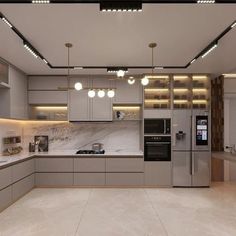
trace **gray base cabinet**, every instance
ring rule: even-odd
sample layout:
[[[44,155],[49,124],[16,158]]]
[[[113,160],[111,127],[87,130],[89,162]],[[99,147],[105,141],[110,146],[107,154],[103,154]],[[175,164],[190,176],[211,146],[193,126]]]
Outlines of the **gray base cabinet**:
[[[12,185],[12,200],[15,201],[24,195],[32,189],[34,188],[35,183],[34,174],[31,175]]]
[[[106,173],[106,185],[111,186],[142,186],[143,184],[143,173]]]
[[[45,186],[45,187],[48,186],[54,187],[61,186],[72,186],[73,184],[73,173],[36,173],[35,176],[35,183],[36,187]]]
[[[9,206],[12,202],[12,187],[10,186],[0,191],[0,212]]]
[[[144,182],[146,186],[170,186],[172,185],[171,168],[171,162],[145,162],[145,169]]]
[[[26,161],[12,166],[12,179],[13,183],[29,175],[33,174],[35,170],[34,165],[34,160],[32,159],[27,161]]]
[[[8,186],[12,183],[12,168],[10,167],[2,169],[0,171],[0,190]]]
[[[105,186],[105,173],[74,173],[74,185],[77,186]]]

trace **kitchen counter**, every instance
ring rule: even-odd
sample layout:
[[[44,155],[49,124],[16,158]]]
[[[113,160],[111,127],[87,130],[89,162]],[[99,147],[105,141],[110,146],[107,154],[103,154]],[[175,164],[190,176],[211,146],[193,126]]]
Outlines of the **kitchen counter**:
[[[22,152],[19,154],[14,155],[10,156],[4,156],[0,155],[0,169],[4,168],[13,164],[20,162],[37,157],[52,157],[50,158],[57,157],[64,157],[83,158],[88,157],[88,158],[92,157],[93,158],[99,158],[103,157],[108,158],[114,158],[118,157],[125,158],[127,157],[132,158],[130,157],[139,158],[143,158],[143,152],[141,151],[126,151],[122,150],[114,151],[106,151],[105,154],[75,154],[77,150],[60,150],[60,151],[38,152],[32,153],[26,152]]]
[[[214,158],[224,160],[232,161],[236,162],[236,154],[232,154],[228,152],[212,152],[212,158]]]

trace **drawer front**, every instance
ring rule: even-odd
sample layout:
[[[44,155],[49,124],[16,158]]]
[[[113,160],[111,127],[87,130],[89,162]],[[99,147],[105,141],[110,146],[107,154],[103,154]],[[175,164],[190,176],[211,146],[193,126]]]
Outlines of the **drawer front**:
[[[73,158],[36,158],[35,162],[35,166],[36,172],[73,172]]]
[[[12,202],[12,187],[10,186],[0,191],[0,212],[10,205]]]
[[[77,186],[104,186],[105,184],[105,173],[75,173],[74,176],[74,185]]]
[[[144,181],[143,182],[144,176],[144,174],[142,173],[106,173],[106,185],[111,186],[142,186]]]
[[[146,162],[145,165],[145,185],[148,186],[171,186],[172,184],[172,183],[171,162]]]
[[[13,182],[15,182],[33,173],[34,173],[34,160],[30,160],[14,165],[12,168],[12,176]]]
[[[108,158],[106,161],[106,172],[144,172],[144,163],[142,158]]]
[[[73,173],[36,173],[35,176],[35,182],[36,186],[56,186],[60,187],[61,186],[72,186],[73,184]]]
[[[0,190],[4,188],[12,183],[12,168],[10,167],[2,169],[0,171]]]
[[[74,172],[105,172],[105,158],[77,158],[79,159],[74,159]]]
[[[12,185],[12,195],[13,201],[15,201],[31,190],[34,186],[34,174],[33,174],[29,176],[16,183]]]

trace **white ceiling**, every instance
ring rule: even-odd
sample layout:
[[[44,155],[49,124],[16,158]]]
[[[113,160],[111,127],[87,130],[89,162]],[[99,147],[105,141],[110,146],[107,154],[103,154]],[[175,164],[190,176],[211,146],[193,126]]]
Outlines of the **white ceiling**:
[[[155,50],[155,65],[161,65],[182,66],[186,64],[236,19],[236,4],[216,5],[179,4],[175,5],[159,4],[144,4],[142,13],[120,13],[99,12],[99,4],[60,4],[56,5],[8,4],[0,4],[0,10],[11,22],[52,65],[57,66],[67,65],[67,52],[64,46],[65,42],[70,42],[74,44],[71,54],[71,65],[102,66],[130,66],[151,65],[151,51],[148,47],[149,42],[156,42],[158,46]],[[66,70],[51,70],[41,59],[36,59],[23,48],[22,40],[1,20],[0,25],[0,56],[16,66],[28,74],[65,74]],[[207,73],[219,74],[236,71],[236,26],[220,41],[217,49],[204,59],[200,59],[185,70],[161,70],[161,72],[178,72]],[[73,73],[94,74],[107,72],[104,70],[77,70]],[[141,73],[150,72],[150,70],[130,70],[129,73]]]

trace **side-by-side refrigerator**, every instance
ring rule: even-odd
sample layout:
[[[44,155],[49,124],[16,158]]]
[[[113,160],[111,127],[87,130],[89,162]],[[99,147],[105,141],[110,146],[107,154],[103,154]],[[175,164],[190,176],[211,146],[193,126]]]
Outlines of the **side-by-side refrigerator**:
[[[210,161],[211,155],[210,120],[210,116],[207,111],[199,110],[174,110],[173,113],[173,118],[172,122],[173,126],[172,133],[173,168],[173,186],[180,187],[206,187],[210,185]]]

